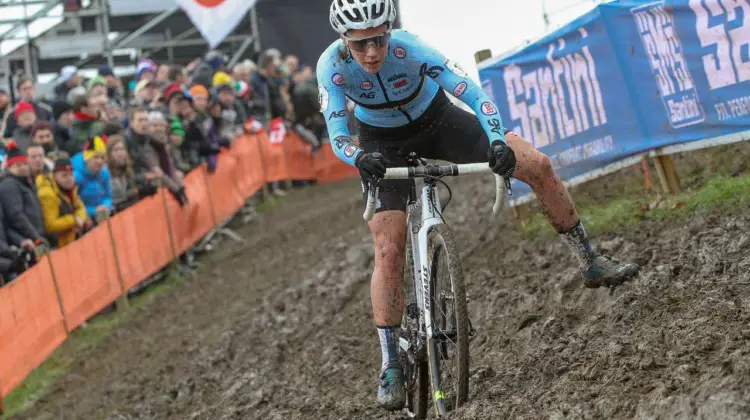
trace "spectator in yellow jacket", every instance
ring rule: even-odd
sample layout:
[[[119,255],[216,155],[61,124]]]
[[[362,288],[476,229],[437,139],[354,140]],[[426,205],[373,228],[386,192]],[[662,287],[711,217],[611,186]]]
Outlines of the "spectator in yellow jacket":
[[[53,247],[62,247],[74,241],[78,233],[92,226],[88,217],[86,209],[78,194],[71,162],[69,158],[60,158],[55,161],[53,172],[37,176],[36,184],[44,218],[47,237]]]

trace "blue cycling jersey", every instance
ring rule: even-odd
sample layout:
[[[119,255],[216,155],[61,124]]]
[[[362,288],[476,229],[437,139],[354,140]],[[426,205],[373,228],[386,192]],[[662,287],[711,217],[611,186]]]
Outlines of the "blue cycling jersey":
[[[441,87],[471,107],[478,117],[491,142],[498,140],[505,141],[503,123],[496,106],[478,85],[456,64],[412,34],[403,30],[392,30],[387,54],[381,69],[375,74],[367,72],[353,59],[340,39],[331,44],[321,56],[317,64],[317,73],[321,111],[325,117],[334,153],[342,160],[352,165],[362,150],[351,141],[346,106],[347,98],[355,103],[355,117],[364,123],[379,127],[397,127],[406,125],[423,114]]]

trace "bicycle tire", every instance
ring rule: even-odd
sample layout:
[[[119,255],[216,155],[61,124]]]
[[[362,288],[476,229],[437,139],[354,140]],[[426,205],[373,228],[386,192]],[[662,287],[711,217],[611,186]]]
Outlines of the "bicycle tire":
[[[428,247],[430,259],[430,268],[431,294],[430,311],[433,322],[433,331],[439,320],[437,308],[441,291],[437,282],[438,270],[442,258],[446,259],[448,275],[450,279],[454,314],[453,324],[456,330],[456,358],[457,376],[455,382],[455,396],[447,401],[451,403],[447,409],[443,383],[440,378],[441,370],[441,359],[438,355],[438,344],[435,337],[428,341],[427,346],[430,380],[435,411],[438,417],[443,416],[461,406],[468,400],[469,382],[469,343],[467,303],[462,268],[453,233],[447,225],[438,225],[433,228],[428,237]],[[441,317],[445,318],[444,311]]]
[[[428,363],[424,356],[414,355],[414,363],[410,362],[406,354],[402,354],[402,364],[409,369],[410,377],[413,373],[414,379],[413,384],[407,383],[407,401],[406,410],[409,418],[418,419],[425,419],[428,413],[429,381]],[[416,303],[416,282],[414,281],[413,258],[411,246],[410,235],[407,235],[406,252],[406,262],[404,270],[404,287],[407,298],[407,304],[412,302]],[[417,331],[413,331],[408,315],[405,309],[402,321],[402,332],[406,332],[406,337],[412,347],[417,344],[412,338],[419,334],[419,321],[417,324]],[[408,381],[412,378],[406,378]]]

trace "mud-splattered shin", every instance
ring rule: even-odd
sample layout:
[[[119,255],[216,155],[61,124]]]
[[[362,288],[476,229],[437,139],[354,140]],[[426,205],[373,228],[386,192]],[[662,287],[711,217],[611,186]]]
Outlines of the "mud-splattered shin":
[[[588,269],[591,265],[596,257],[596,254],[589,242],[585,229],[582,223],[579,220],[574,227],[566,231],[559,233],[561,239],[569,248],[578,261],[582,270]]]

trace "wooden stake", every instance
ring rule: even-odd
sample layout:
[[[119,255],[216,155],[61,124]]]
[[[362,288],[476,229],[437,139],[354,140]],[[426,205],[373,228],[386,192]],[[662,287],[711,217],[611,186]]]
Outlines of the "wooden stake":
[[[173,262],[177,259],[175,240],[174,236],[172,219],[169,210],[167,198],[167,192],[165,188],[160,188],[165,213],[168,225],[170,248],[172,252]]]
[[[655,156],[654,161],[662,187],[665,193],[670,194],[677,193],[681,191],[679,178],[671,155]]]
[[[127,296],[127,290],[122,273],[119,256],[112,228],[111,220],[108,216],[106,219],[106,223],[110,239],[116,266],[119,281],[121,288],[121,294],[116,303],[116,309],[119,311],[125,311],[129,309],[129,304]]]
[[[207,170],[205,166],[201,166],[199,170],[202,172],[207,191],[209,198],[209,202],[211,211],[212,219],[214,227],[218,226],[219,224],[216,213],[214,203],[210,186],[209,177]]]
[[[260,136],[254,134],[253,136],[258,144],[258,149],[260,153],[260,157],[261,165],[263,176],[263,181],[262,183],[263,187],[262,192],[263,190],[263,199],[266,200],[270,199],[270,194],[268,186],[266,165],[265,163],[263,151],[264,149],[262,142],[260,140]]]
[[[59,306],[63,319],[64,326],[67,334],[71,333],[71,330],[66,312],[64,306],[61,294],[59,285],[53,265],[49,254],[46,254],[45,256],[48,262],[56,292],[56,294]]]

